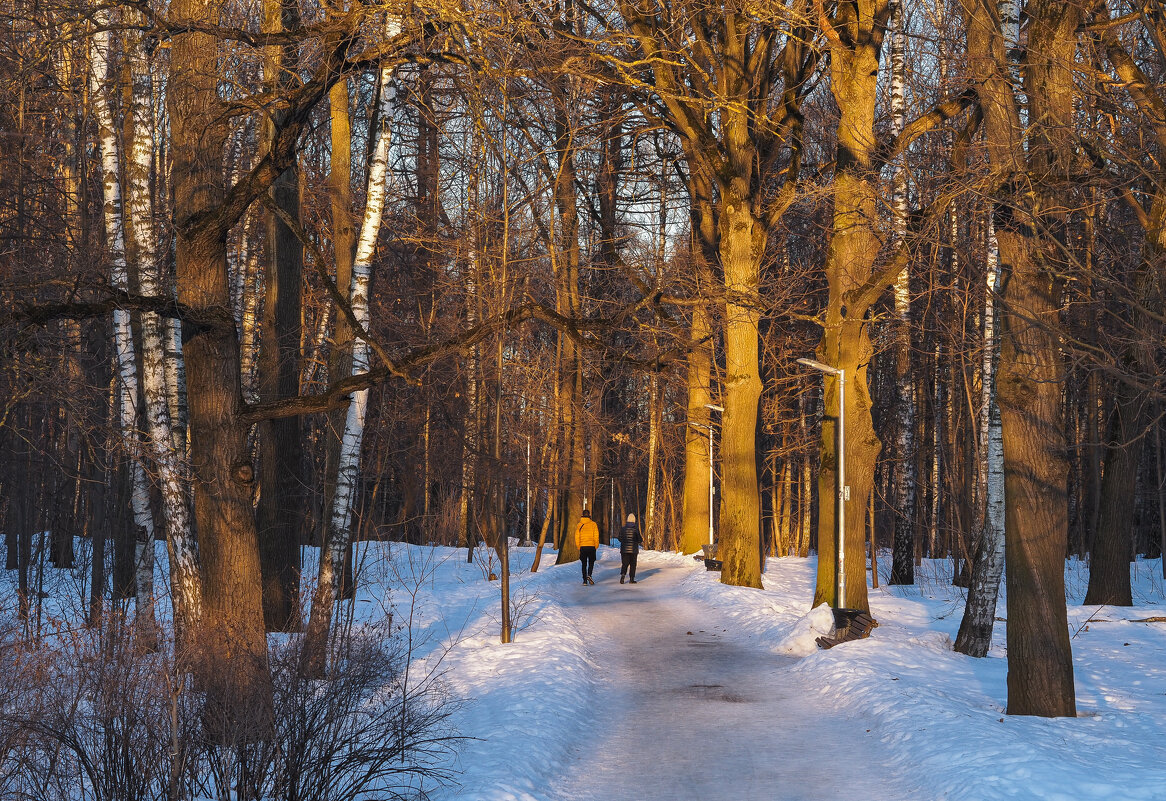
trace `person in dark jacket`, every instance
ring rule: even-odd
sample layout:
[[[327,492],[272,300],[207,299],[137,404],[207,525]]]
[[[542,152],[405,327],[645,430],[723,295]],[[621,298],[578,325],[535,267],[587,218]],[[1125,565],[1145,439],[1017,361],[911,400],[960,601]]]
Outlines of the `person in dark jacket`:
[[[620,584],[625,583],[625,576],[629,576],[632,584],[637,583],[635,577],[638,551],[643,542],[641,534],[634,514],[629,514],[626,522],[620,532],[621,569]]]

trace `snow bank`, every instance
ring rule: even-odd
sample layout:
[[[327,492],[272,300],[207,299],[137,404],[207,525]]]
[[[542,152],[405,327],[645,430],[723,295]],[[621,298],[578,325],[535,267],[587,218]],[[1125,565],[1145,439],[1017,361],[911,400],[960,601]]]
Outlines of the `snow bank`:
[[[775,661],[775,669],[793,671],[805,693],[833,706],[883,744],[893,757],[871,769],[909,775],[936,801],[1075,801],[1082,799],[1166,800],[1166,623],[1137,621],[1166,614],[1160,561],[1140,561],[1132,565],[1136,607],[1122,609],[1081,605],[1088,577],[1086,565],[1068,561],[1066,571],[1079,718],[1053,719],[1007,717],[1005,623],[998,623],[988,657],[974,660],[950,650],[963,610],[963,591],[950,585],[950,562],[924,562],[916,586],[871,590],[871,611],[880,624],[869,639],[820,651],[813,642],[832,627],[828,608],[810,609],[816,566],[813,559],[770,559],[761,590],[725,586],[693,558],[645,551],[640,558],[642,572],[656,567],[683,568],[680,593],[706,607],[722,635],[788,659]],[[578,577],[578,565],[553,566],[554,552],[544,552],[543,569],[531,575],[532,548],[512,549],[513,593],[518,630],[514,643],[500,645],[499,582],[484,580],[492,566],[485,551],[475,563],[466,563],[464,550],[368,543],[359,549],[360,591],[353,608],[357,619],[370,622],[390,613],[413,650],[412,680],[436,679],[459,704],[451,722],[466,739],[454,768],[462,771],[458,787],[433,788],[436,801],[551,801],[571,745],[588,729],[587,709],[597,709],[603,667],[592,657],[569,602]],[[83,609],[84,583],[69,571],[48,571],[46,604],[53,618],[72,619]],[[600,548],[600,567],[610,572],[620,559],[614,549]],[[15,599],[12,571],[0,578],[6,607]],[[773,726],[797,726],[797,721],[773,720]],[[1001,599],[998,616],[1007,618],[1006,598]],[[715,734],[732,737],[731,726]]]

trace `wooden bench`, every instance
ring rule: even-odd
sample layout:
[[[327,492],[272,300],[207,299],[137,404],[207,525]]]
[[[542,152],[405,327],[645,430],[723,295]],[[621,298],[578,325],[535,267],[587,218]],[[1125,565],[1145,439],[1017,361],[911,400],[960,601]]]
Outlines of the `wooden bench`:
[[[852,610],[834,610],[836,627],[832,637],[817,637],[816,642],[820,648],[827,649],[844,642],[867,638],[878,624],[868,612]]]

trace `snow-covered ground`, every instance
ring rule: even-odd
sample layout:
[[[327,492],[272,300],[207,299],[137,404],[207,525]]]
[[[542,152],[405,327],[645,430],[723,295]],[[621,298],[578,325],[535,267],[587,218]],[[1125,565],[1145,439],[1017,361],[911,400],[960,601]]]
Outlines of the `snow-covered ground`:
[[[520,630],[511,645],[498,642],[498,582],[486,583],[481,566],[465,563],[464,552],[395,546],[382,574],[399,609],[413,602],[415,631],[426,640],[416,659],[442,662],[445,682],[468,702],[455,719],[462,734],[473,738],[460,750],[460,785],[438,793],[440,799],[540,801],[565,798],[580,777],[602,781],[605,763],[629,775],[628,792],[608,798],[658,797],[642,791],[643,768],[616,737],[606,753],[603,743],[624,717],[638,714],[620,694],[621,667],[611,645],[625,624],[642,647],[660,611],[682,601],[708,622],[700,636],[724,638],[743,653],[770,655],[773,672],[802,692],[794,708],[738,702],[719,715],[698,713],[689,699],[676,698],[674,728],[690,731],[696,714],[710,748],[687,752],[693,743],[645,718],[643,736],[659,742],[678,739],[666,771],[693,780],[693,798],[838,798],[831,775],[856,775],[854,791],[871,789],[883,801],[1029,799],[1166,799],[1166,623],[1138,623],[1133,620],[1166,614],[1159,561],[1134,564],[1136,608],[1081,607],[1087,579],[1086,565],[1069,561],[1066,569],[1079,718],[1055,720],[1006,716],[1005,624],[998,624],[990,656],[976,660],[950,650],[963,610],[962,592],[948,581],[949,562],[924,563],[916,587],[871,590],[871,610],[881,624],[871,638],[820,652],[812,640],[831,626],[828,610],[809,611],[816,563],[796,558],[770,559],[762,590],[727,587],[691,558],[659,553],[641,554],[639,585],[618,585],[618,552],[601,547],[596,587],[582,587],[577,564],[544,567],[531,575],[531,549],[515,549],[513,558]],[[703,771],[737,772],[795,759],[804,785],[781,784],[754,795],[727,787],[726,795],[712,795],[696,781]],[[797,738],[818,739],[788,754],[789,737],[771,742],[757,736],[758,723]],[[727,748],[743,757],[708,764],[703,757]],[[665,668],[657,680],[662,684],[684,680]],[[696,679],[687,684],[713,687],[721,682]],[[652,585],[666,581],[676,585],[665,592]],[[827,721],[798,719],[797,710]],[[856,763],[867,773],[847,774]],[[1003,597],[997,615],[1008,616]]]
[[[435,677],[460,703],[451,720],[465,740],[451,768],[459,773],[457,785],[433,788],[434,801],[583,801],[587,799],[834,799],[860,793],[880,801],[1166,799],[1166,623],[1134,621],[1166,614],[1160,561],[1134,563],[1135,608],[1082,607],[1088,567],[1073,560],[1066,567],[1079,716],[1070,720],[1006,716],[1005,624],[998,623],[990,656],[976,660],[950,650],[963,610],[962,591],[949,585],[950,562],[924,562],[915,587],[871,590],[871,609],[880,624],[871,638],[820,652],[812,641],[831,626],[828,609],[809,610],[816,562],[796,558],[770,559],[762,590],[727,587],[690,557],[652,552],[640,554],[640,584],[618,584],[619,552],[601,547],[595,587],[582,587],[578,563],[555,567],[553,552],[545,552],[540,572],[530,574],[533,548],[512,549],[515,642],[500,644],[499,585],[484,578],[491,569],[485,549],[469,564],[461,550],[378,543],[361,545],[356,618],[373,621],[391,611],[412,648],[412,677]],[[85,598],[83,586],[66,587],[68,572],[50,571],[53,598]],[[15,577],[8,571],[0,579],[0,600],[10,608]],[[1008,617],[1003,597],[997,615]]]

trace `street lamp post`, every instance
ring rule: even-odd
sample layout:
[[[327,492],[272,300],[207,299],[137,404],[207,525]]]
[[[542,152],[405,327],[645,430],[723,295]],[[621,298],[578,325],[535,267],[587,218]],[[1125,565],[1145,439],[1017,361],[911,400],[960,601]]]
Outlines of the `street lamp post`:
[[[801,358],[796,361],[801,364],[826,374],[836,376],[838,380],[838,418],[836,428],[837,472],[835,537],[837,558],[835,609],[846,609],[845,598],[844,546],[845,504],[850,489],[845,482],[845,419],[844,415],[845,403],[845,371],[808,358]]]

